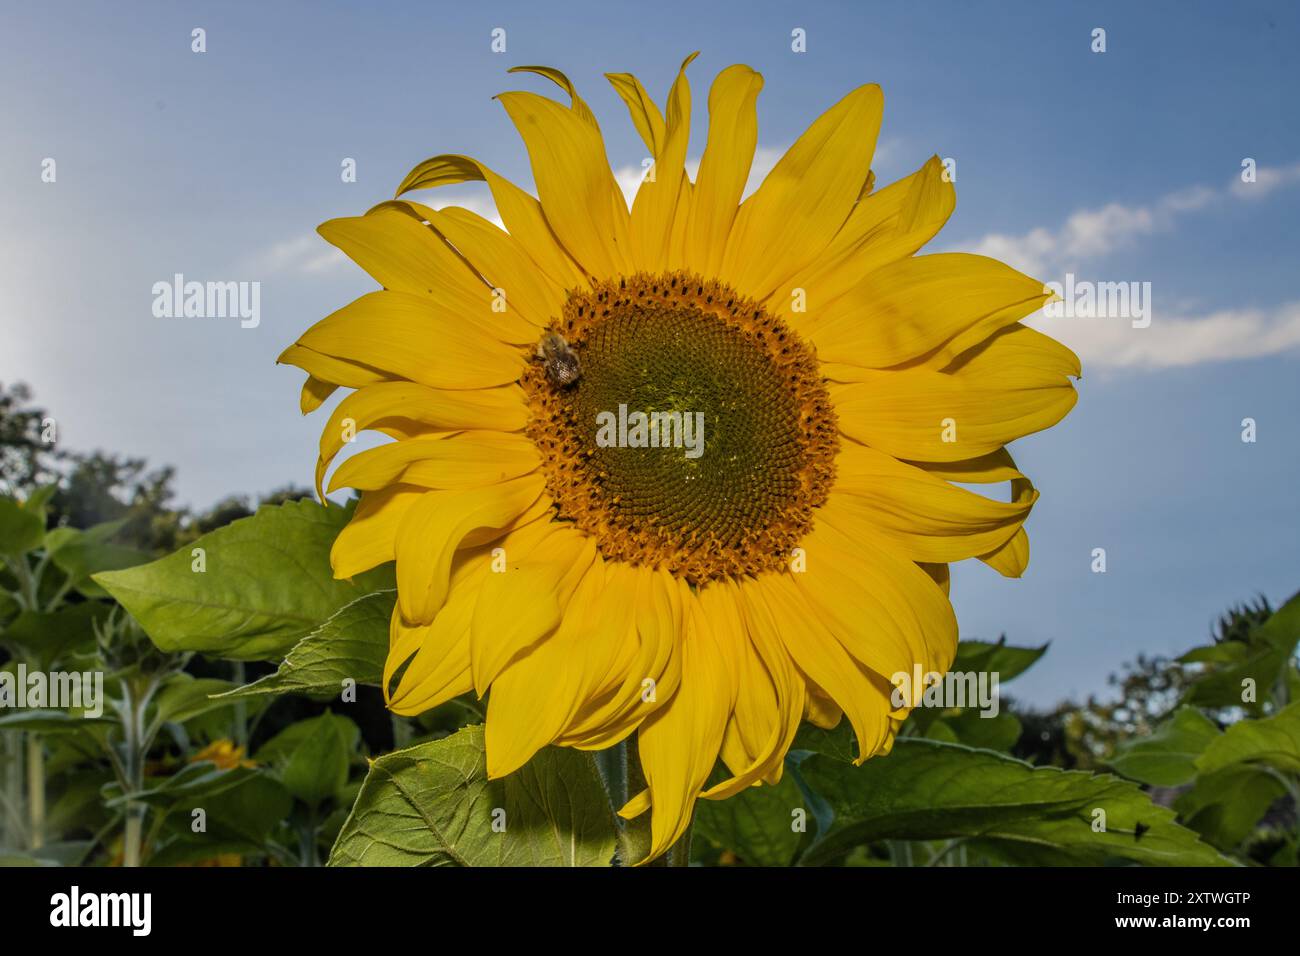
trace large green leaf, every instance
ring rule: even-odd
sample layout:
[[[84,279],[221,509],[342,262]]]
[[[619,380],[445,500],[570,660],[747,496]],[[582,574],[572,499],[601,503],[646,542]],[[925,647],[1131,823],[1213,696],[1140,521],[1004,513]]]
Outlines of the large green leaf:
[[[986,672],[999,674],[999,683],[1004,683],[1020,675],[1040,659],[1047,652],[1048,644],[1036,648],[1007,645],[1005,636],[995,643],[967,640],[960,641],[952,670],[963,672]]]
[[[1254,831],[1257,824],[1275,801],[1287,791],[1280,779],[1266,770],[1251,764],[1235,764],[1218,771],[1198,776],[1191,789],[1181,794],[1174,802],[1174,806],[1186,824],[1214,845],[1227,850],[1233,849]]]
[[[39,513],[27,509],[11,498],[0,496],[0,556],[7,556],[15,559],[19,556],[38,547],[41,543],[44,535],[44,519]]]
[[[1179,708],[1149,736],[1128,741],[1120,746],[1116,755],[1110,762],[1111,767],[1125,777],[1156,786],[1178,786],[1191,780],[1197,773],[1196,762],[1203,752],[1221,733],[1217,725],[1195,708],[1185,706]]]
[[[326,713],[316,717],[299,721],[279,733],[258,750],[256,756],[259,761],[273,765],[287,790],[295,797],[313,807],[338,794],[347,783],[351,757],[360,740],[359,728],[347,717]]]
[[[1020,720],[1007,710],[985,718],[978,709],[966,708],[955,714],[945,714],[930,724],[925,733],[927,738],[965,744],[970,747],[1004,751],[1010,751],[1020,738],[1023,729]]]
[[[803,862],[824,862],[860,844],[883,840],[964,839],[978,852],[1005,862],[1036,865],[1100,865],[1117,859],[1151,865],[1223,865],[1229,862],[1174,821],[1174,812],[1153,804],[1137,785],[1112,776],[1034,766],[990,751],[914,738],[898,740],[889,756],[873,758],[857,768],[843,761],[843,734],[821,732],[825,752],[804,755],[798,769],[805,783],[827,803],[832,821],[803,856]],[[804,734],[801,745],[816,744],[817,735]],[[1104,831],[1094,830],[1100,811],[1104,811]]]
[[[166,820],[168,830],[174,835],[171,841],[149,860],[150,865],[161,866],[212,858],[220,853],[231,852],[250,853],[261,852],[274,827],[289,816],[292,809],[292,798],[281,783],[264,772],[248,776],[236,785],[222,791],[179,801],[169,808]],[[205,830],[196,834],[193,829],[195,809],[203,809]]]
[[[296,644],[289,652],[276,672],[226,694],[230,698],[251,697],[268,694],[299,693],[318,698],[338,697],[348,679],[360,684],[380,685],[389,643],[389,626],[395,599],[395,591],[381,591],[358,599],[340,610]]]
[[[601,866],[609,864],[616,849],[616,824],[591,754],[564,748],[549,748],[538,753],[528,765],[503,779],[489,781],[486,776],[483,729],[476,725],[443,739],[386,755],[374,761],[353,809],[336,842],[330,858],[331,866],[434,866]]]
[[[302,500],[262,508],[254,515],[214,531],[169,556],[143,566],[99,574],[94,576],[142,625],[156,645],[167,651],[193,651],[236,660],[277,659],[343,606],[363,595],[394,585],[389,565],[348,581],[334,580],[329,563],[330,545],[350,516],[349,510]],[[194,549],[201,549],[205,570],[196,572]]]
[[[788,866],[793,860],[805,832],[813,830],[815,825],[792,773],[785,773],[776,786],[749,787],[724,801],[701,800],[696,803],[695,835],[734,853],[745,863],[758,866]]]
[[[1242,720],[1232,725],[1219,737],[1210,742],[1196,762],[1196,769],[1203,774],[1213,773],[1233,765],[1246,763],[1271,766],[1286,773],[1300,773],[1300,700],[1270,718]]]

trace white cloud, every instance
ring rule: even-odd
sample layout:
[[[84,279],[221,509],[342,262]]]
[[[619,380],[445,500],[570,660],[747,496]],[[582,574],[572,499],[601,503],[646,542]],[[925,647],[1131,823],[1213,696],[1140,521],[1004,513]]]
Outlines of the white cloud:
[[[1270,309],[1228,309],[1201,316],[1155,315],[1147,328],[1134,328],[1128,319],[1096,318],[1049,319],[1039,315],[1026,323],[1062,341],[1080,355],[1086,374],[1090,367],[1133,368],[1181,367],[1210,362],[1257,358],[1300,350],[1300,301],[1291,301]]]
[[[1231,186],[1232,193],[1239,198],[1248,199],[1262,198],[1276,189],[1300,181],[1300,162],[1284,167],[1257,167],[1255,183],[1242,182],[1239,177]]]
[[[255,271],[260,275],[317,275],[335,270],[347,262],[343,253],[315,234],[308,234],[279,242],[262,251],[255,258]]]
[[[1243,183],[1238,176],[1222,189],[1198,186],[1169,194],[1150,204],[1134,206],[1112,203],[1103,207],[1076,211],[1056,230],[1040,227],[1019,235],[989,234],[980,239],[970,251],[1001,259],[1031,275],[1053,277],[1068,271],[1079,271],[1085,261],[1130,248],[1141,238],[1171,229],[1179,217],[1200,211],[1229,198],[1254,198],[1300,181],[1300,162],[1284,167],[1259,167],[1255,183]]]

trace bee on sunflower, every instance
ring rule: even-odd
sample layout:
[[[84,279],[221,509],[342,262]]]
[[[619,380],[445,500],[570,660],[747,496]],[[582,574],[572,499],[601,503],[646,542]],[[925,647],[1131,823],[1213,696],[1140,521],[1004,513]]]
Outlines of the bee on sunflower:
[[[752,785],[775,782],[802,720],[829,727],[848,717],[863,760],[887,752],[902,721],[919,699],[892,701],[894,675],[948,670],[957,649],[957,625],[948,597],[948,563],[976,557],[1006,576],[1020,576],[1029,560],[1024,522],[1038,495],[1003,446],[1056,423],[1074,406],[1078,358],[1061,344],[1020,323],[1051,297],[1042,284],[990,258],[963,254],[916,255],[953,212],[955,193],[937,156],[906,178],[877,191],[870,167],[884,107],[879,86],[860,86],[818,117],[743,202],[757,139],[758,72],[739,64],[721,71],[708,94],[708,139],[693,181],[686,170],[692,102],[683,62],[662,112],[633,75],[608,75],[654,161],[629,210],[611,170],[595,115],[559,70],[523,66],[561,86],[570,105],[524,91],[498,96],[528,148],[538,198],[466,155],[438,155],[414,167],[390,202],[318,229],[382,286],[315,324],[279,358],[308,372],[300,407],[310,413],[340,387],[354,390],[334,408],[320,440],[317,487],[354,429],[373,429],[394,440],[341,463],[327,487],[358,489],[361,501],[330,555],[338,578],[395,560],[398,590],[385,677],[386,701],[397,714],[418,714],[467,691],[487,696],[485,731],[489,776],[509,775],[547,745],[603,750],[633,736],[647,786],[620,810],[626,818],[651,810],[652,857],[662,854],[687,830],[697,798],[721,799]],[[702,417],[709,435],[702,454],[596,442],[596,419],[621,407]],[[471,181],[487,183],[504,229],[464,208],[436,208],[400,198],[409,192]],[[959,485],[1010,482],[1009,502],[987,498]],[[729,775],[707,785],[719,757]]]

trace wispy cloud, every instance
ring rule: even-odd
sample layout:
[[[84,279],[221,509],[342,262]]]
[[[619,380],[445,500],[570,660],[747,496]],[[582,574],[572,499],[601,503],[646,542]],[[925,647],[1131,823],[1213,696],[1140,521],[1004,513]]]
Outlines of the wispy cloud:
[[[1150,204],[1132,205],[1113,203],[1097,208],[1080,210],[1070,215],[1062,226],[1055,229],[1040,227],[1018,235],[995,233],[982,237],[970,251],[1001,259],[1030,274],[1050,278],[1066,271],[1077,271],[1089,261],[1131,248],[1142,238],[1171,230],[1180,218],[1234,199],[1256,199],[1285,186],[1300,182],[1299,162],[1285,167],[1259,167],[1255,183],[1247,183],[1235,178],[1222,188],[1196,186],[1168,194]]]
[[[259,275],[272,276],[295,275],[311,276],[329,272],[339,268],[347,261],[343,253],[314,234],[307,234],[275,243],[254,257],[250,271]]]
[[[1123,318],[1034,318],[1028,323],[1053,335],[1078,352],[1087,367],[1174,367],[1279,354],[1300,350],[1300,302],[1293,301],[1266,308],[1232,308],[1201,314],[1156,305],[1149,326],[1139,329]],[[1092,263],[1114,254],[1131,252],[1147,239],[1172,230],[1184,218],[1227,203],[1253,200],[1300,182],[1300,162],[1285,166],[1258,168],[1255,182],[1245,183],[1238,177],[1218,188],[1201,185],[1168,194],[1144,205],[1112,204],[1074,212],[1057,228],[1040,227],[1021,234],[987,234],[967,250],[1005,261],[1044,281],[1060,281],[1068,272],[1084,280],[1101,278],[1091,274]]]
[[[1300,350],[1300,301],[1291,301],[1269,309],[1227,309],[1200,316],[1157,315],[1148,328],[1134,329],[1128,321],[1110,318],[1050,319],[1038,316],[1026,323],[1063,341],[1078,353],[1086,368],[1173,368],[1212,362],[1257,358]]]

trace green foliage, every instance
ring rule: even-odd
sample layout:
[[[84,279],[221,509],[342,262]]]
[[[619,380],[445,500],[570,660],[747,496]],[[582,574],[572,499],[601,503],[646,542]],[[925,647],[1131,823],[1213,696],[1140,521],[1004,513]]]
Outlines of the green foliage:
[[[348,509],[321,506],[307,500],[262,507],[258,513],[205,535],[188,548],[144,566],[96,575],[95,579],[139,621],[156,645],[167,651],[196,651],[233,660],[276,659],[347,603],[393,583],[390,568],[365,573],[353,581],[334,580],[328,561],[329,547],[350,516]]]
[[[330,856],[331,866],[603,866],[614,857],[617,825],[591,754],[569,749],[549,748],[539,753],[529,765],[502,780],[487,780],[482,727],[472,726],[450,737],[377,758]]]
[[[504,780],[487,780],[482,727],[462,725],[480,713],[468,696],[412,721],[386,714],[379,693],[395,596],[391,567],[337,582],[329,569],[329,549],[351,512],[317,504],[286,487],[253,514],[248,498],[234,495],[199,516],[170,508],[172,472],[113,455],[55,455],[39,435],[44,414],[23,390],[0,390],[0,458],[15,465],[0,501],[0,648],[0,666],[104,672],[107,701],[100,719],[52,708],[0,713],[0,763],[23,759],[44,786],[47,805],[24,820],[0,811],[0,858],[17,863],[177,865],[210,862],[218,855],[287,865],[395,865],[626,865],[644,850],[648,815],[626,823],[615,816],[617,756],[550,747]],[[1296,865],[1295,812],[1300,786],[1300,678],[1293,663],[1300,629],[1300,595],[1273,612],[1266,602],[1232,609],[1220,622],[1213,642],[1172,661],[1143,657],[1113,680],[1119,698],[1037,714],[1003,698],[996,714],[976,706],[916,708],[888,754],[854,766],[855,744],[847,727],[802,729],[778,782],[696,805],[695,848],[699,861],[753,865],[1220,865],[1238,862]],[[953,670],[998,676],[1002,687],[1035,664],[1048,647],[1016,647],[1003,640],[961,642]],[[635,757],[627,773],[631,793],[640,789]]]
[[[380,685],[388,647],[389,626],[396,595],[395,591],[380,591],[360,598],[343,607],[295,645],[288,653],[276,672],[248,685],[229,692],[229,697],[251,697],[289,693],[297,693],[319,698],[336,697],[348,679],[360,684]]]
[[[1209,743],[1222,734],[1219,727],[1195,708],[1183,706],[1151,735],[1126,742],[1111,761],[1111,766],[1122,775],[1146,784],[1162,786],[1174,786],[1186,783],[1196,775],[1198,758]]]

